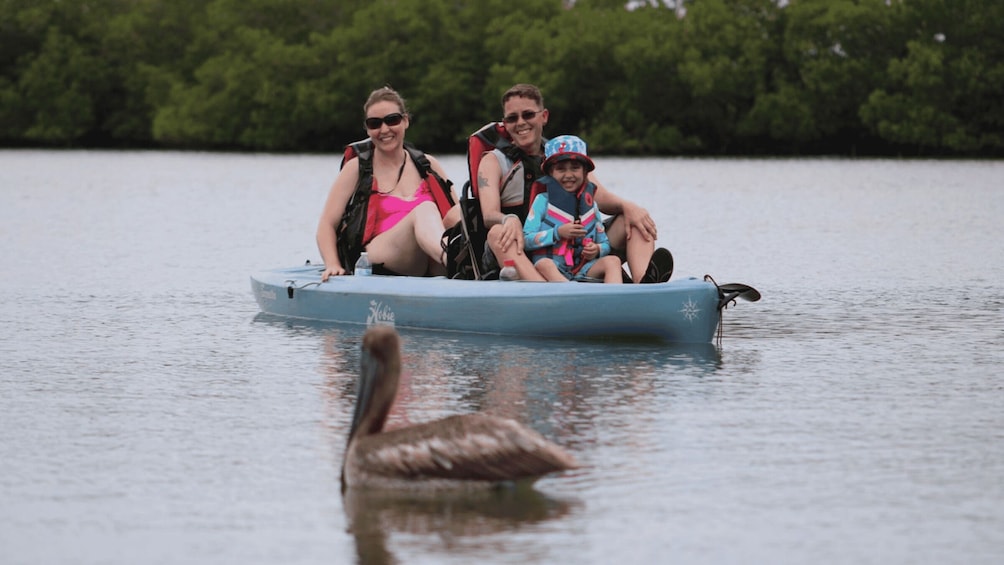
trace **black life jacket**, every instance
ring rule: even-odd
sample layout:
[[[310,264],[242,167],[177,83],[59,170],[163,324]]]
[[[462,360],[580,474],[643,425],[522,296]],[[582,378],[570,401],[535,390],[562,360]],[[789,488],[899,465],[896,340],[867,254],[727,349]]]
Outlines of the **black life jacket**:
[[[368,138],[347,145],[343,154],[340,169],[352,158],[358,157],[359,175],[355,189],[347,204],[337,231],[337,241],[339,254],[343,268],[351,272],[356,261],[368,242],[375,236],[376,219],[375,214],[369,213],[369,207],[377,193],[373,189],[373,141]],[[426,181],[442,218],[456,204],[452,192],[452,182],[444,179],[433,170],[427,155],[405,141],[404,148],[415,164],[421,176]]]

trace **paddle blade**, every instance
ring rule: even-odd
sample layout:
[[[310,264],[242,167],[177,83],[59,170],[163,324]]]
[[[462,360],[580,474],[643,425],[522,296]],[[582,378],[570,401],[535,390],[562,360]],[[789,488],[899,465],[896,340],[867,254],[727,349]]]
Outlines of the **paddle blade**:
[[[754,288],[748,285],[740,283],[727,283],[719,286],[720,291],[731,300],[736,298],[740,298],[751,302],[755,302],[761,300],[761,294]]]

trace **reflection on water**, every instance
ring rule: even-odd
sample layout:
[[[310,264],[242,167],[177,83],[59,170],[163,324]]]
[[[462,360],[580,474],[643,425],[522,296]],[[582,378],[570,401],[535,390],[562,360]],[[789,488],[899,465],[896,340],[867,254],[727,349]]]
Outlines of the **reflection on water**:
[[[624,409],[627,413],[653,401],[653,395],[677,393],[673,387],[687,388],[686,383],[698,379],[714,379],[723,362],[719,349],[711,344],[680,344],[553,340],[508,338],[418,330],[401,330],[403,372],[397,400],[389,416],[388,427],[396,427],[462,413],[481,411],[521,421],[558,443],[572,447],[589,435],[590,421],[600,413]],[[259,313],[253,321],[279,330],[293,338],[314,338],[320,343],[318,362],[324,375],[328,425],[336,442],[342,443],[354,400],[361,339],[364,330],[362,326],[287,319]]]
[[[388,426],[395,427],[461,413],[482,411],[524,422],[549,438],[570,447],[583,439],[580,434],[590,427],[589,422],[598,411],[642,406],[654,393],[672,391],[674,384],[693,379],[713,379],[723,362],[718,348],[711,344],[679,344],[525,339],[417,330],[401,330],[403,372],[397,400],[389,416]],[[259,313],[253,321],[278,329],[292,337],[312,336],[321,344],[318,362],[325,376],[328,416],[333,437],[344,441],[344,433],[354,400],[361,339],[365,327],[289,319]]]
[[[482,411],[521,421],[586,460],[602,449],[598,419],[620,418],[624,430],[634,427],[632,421],[652,410],[691,381],[712,380],[723,362],[718,348],[711,344],[682,344],[522,339],[417,330],[401,330],[403,372],[398,397],[388,419],[388,429],[456,414]],[[451,549],[461,537],[498,533],[568,516],[582,501],[547,496],[547,488],[565,482],[583,488],[602,479],[586,469],[551,477],[538,489],[442,494],[349,491],[343,500],[360,561],[377,563],[394,561],[389,541],[395,533],[436,533],[439,541]],[[324,420],[334,460],[340,464],[354,401],[361,340],[365,330],[362,326],[286,319],[259,313],[253,320],[293,339],[309,339],[319,343],[317,359],[324,377]],[[623,465],[622,476],[605,476],[602,480],[631,481],[644,477],[634,465]],[[627,435],[614,440],[625,445],[633,445],[642,458],[647,447]],[[530,556],[546,554],[546,550],[523,548]]]
[[[549,497],[531,488],[466,492],[409,492],[359,491],[351,489],[343,496],[344,507],[360,563],[374,564],[404,562],[400,555],[395,558],[388,541],[396,534],[433,534],[425,543],[442,546],[438,549],[457,555],[465,545],[464,538],[485,537],[507,533],[529,526],[564,517],[582,503]],[[484,556],[481,551],[475,551],[471,557]],[[526,552],[528,548],[521,548],[518,552]]]

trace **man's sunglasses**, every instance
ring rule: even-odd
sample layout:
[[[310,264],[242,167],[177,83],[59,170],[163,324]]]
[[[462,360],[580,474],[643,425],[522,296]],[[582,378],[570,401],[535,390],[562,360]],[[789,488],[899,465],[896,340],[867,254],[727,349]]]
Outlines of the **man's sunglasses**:
[[[399,124],[403,121],[404,117],[401,113],[391,113],[381,118],[377,117],[370,117],[365,119],[364,124],[369,129],[379,129],[383,123],[389,126],[395,126]]]
[[[503,122],[510,124],[515,124],[521,116],[524,121],[528,121],[532,120],[535,116],[544,110],[537,111],[525,110],[520,114],[515,114],[515,113],[507,115],[503,118]]]

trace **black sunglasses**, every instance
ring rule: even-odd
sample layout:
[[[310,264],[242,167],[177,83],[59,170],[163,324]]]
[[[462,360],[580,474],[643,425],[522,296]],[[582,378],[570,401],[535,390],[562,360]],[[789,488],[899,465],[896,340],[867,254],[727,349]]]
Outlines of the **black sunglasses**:
[[[503,119],[504,123],[512,124],[516,123],[521,116],[524,121],[528,121],[534,118],[538,114],[544,110],[537,111],[525,110],[520,114],[512,114],[506,115]]]
[[[391,113],[381,118],[377,117],[370,117],[365,119],[364,124],[369,129],[379,129],[383,123],[389,126],[395,126],[399,124],[403,121],[404,117],[401,113]]]

